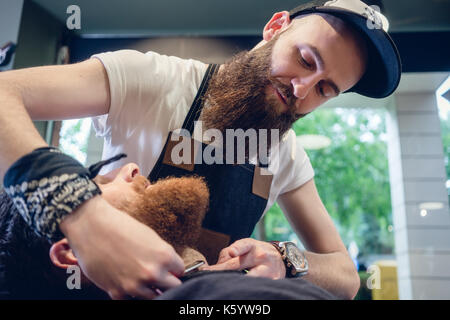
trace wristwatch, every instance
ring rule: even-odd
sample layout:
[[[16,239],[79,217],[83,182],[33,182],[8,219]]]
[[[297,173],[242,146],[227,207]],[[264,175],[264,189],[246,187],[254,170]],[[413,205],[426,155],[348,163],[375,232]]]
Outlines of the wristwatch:
[[[281,256],[286,268],[286,277],[290,278],[295,277],[300,277],[306,275],[308,271],[308,263],[306,258],[303,252],[296,246],[294,242],[288,241],[282,242],[274,241],[269,242],[280,252]]]

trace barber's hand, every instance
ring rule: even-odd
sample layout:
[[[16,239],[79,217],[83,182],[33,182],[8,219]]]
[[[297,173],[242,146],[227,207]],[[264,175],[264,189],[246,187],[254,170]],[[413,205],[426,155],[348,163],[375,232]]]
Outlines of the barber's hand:
[[[70,245],[78,259],[78,263],[86,276],[100,288],[107,292],[112,299],[138,298],[145,299],[151,299],[156,296],[155,287],[163,291],[181,284],[181,281],[175,276],[181,276],[184,271],[184,263],[171,246],[160,238],[155,231],[107,203],[101,196],[96,196],[83,204],[64,219],[60,225],[62,232],[67,236]]]
[[[250,271],[246,275],[260,277],[264,277],[274,279],[280,279],[285,277],[286,270],[280,254],[274,246],[267,242],[260,241],[250,238],[246,238],[244,239],[238,240],[220,252],[219,259],[216,265],[214,265],[202,268],[204,270],[241,270],[246,269]]]

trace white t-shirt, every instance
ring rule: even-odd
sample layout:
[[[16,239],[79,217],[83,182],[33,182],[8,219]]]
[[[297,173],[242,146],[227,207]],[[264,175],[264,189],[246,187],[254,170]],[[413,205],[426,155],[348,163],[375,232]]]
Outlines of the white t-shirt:
[[[104,167],[100,173],[108,172],[129,162],[133,162],[140,166],[142,176],[148,176],[157,161],[166,141],[169,132],[181,128],[185,118],[200,86],[208,65],[191,59],[187,60],[171,56],[161,55],[151,51],[144,53],[133,50],[121,50],[92,55],[103,63],[108,75],[111,95],[111,104],[108,114],[92,118],[97,137],[104,137],[103,160],[119,153],[125,153],[129,156]],[[293,190],[313,178],[314,172],[307,155],[303,148],[298,142],[294,133],[291,129],[284,137],[279,146],[279,163],[270,162],[268,169],[274,175],[266,208],[264,214],[270,208],[280,194]]]

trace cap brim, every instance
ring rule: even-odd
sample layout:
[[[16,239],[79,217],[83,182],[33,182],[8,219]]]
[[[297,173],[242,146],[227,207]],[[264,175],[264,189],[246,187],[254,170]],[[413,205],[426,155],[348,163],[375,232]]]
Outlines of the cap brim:
[[[312,10],[305,10],[296,16],[311,13],[318,12],[331,14],[340,18],[351,25],[364,36],[367,44],[368,60],[365,73],[358,83],[346,92],[355,92],[362,95],[373,98],[383,98],[392,94],[398,86],[401,76],[401,62],[399,53],[391,37],[382,28],[369,28],[367,18],[353,12],[339,8],[325,7],[317,7]]]

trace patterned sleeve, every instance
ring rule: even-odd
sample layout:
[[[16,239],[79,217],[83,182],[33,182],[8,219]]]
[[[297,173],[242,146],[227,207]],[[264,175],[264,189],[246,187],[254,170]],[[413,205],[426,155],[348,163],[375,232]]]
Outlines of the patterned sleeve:
[[[83,166],[79,162],[55,148],[48,147],[37,149],[16,161],[7,171],[4,178],[4,189],[25,221],[37,234],[45,237],[51,241],[55,241],[64,237],[59,228],[59,224],[65,216],[74,210],[84,202],[101,193],[100,189],[90,178],[89,170]]]

